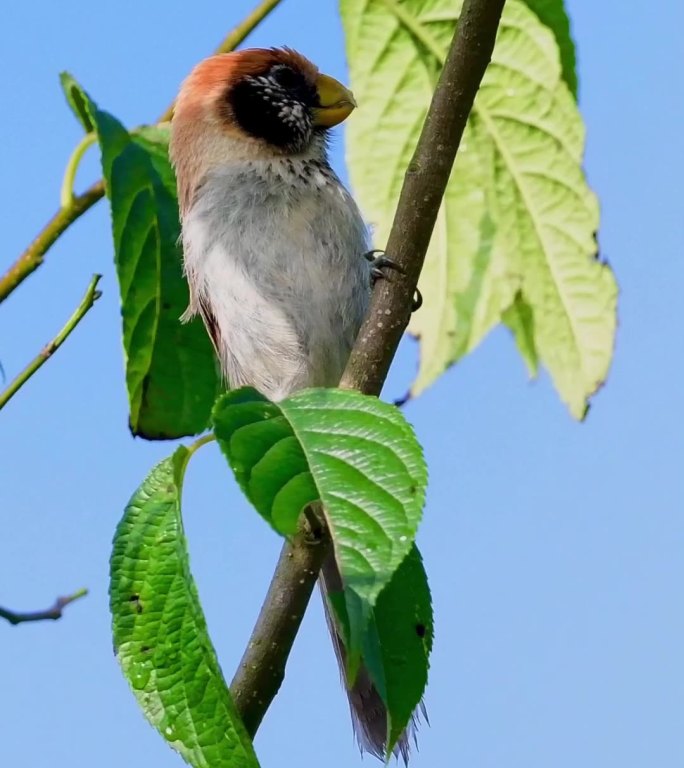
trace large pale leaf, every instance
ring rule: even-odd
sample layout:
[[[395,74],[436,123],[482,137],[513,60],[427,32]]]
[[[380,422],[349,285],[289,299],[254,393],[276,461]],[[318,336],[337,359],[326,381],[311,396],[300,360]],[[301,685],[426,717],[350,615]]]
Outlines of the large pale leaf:
[[[173,455],[156,466],[131,499],[116,532],[110,566],[110,607],[113,619],[114,648],[120,664],[147,719],[182,757],[195,768],[259,768],[249,737],[236,710],[225,682],[209,636],[190,569],[180,513],[180,499],[184,470],[190,454],[182,446]]]
[[[99,109],[71,78],[65,75],[63,82],[71,104],[83,121],[88,118],[97,132],[102,152],[102,166],[111,206],[116,266],[121,295],[124,351],[126,356],[126,379],[130,408],[130,425],[133,433],[151,439],[167,439],[200,432],[206,427],[219,386],[214,354],[210,341],[200,321],[183,324],[178,320],[188,303],[188,288],[182,272],[178,238],[180,233],[174,175],[168,159],[168,130],[150,128],[133,136],[111,115]]]
[[[412,320],[410,330],[421,339],[420,370],[411,392],[420,393],[451,364],[476,346],[502,319],[511,327],[530,370],[536,370],[537,358],[547,367],[561,396],[576,417],[584,416],[588,399],[604,381],[611,361],[616,323],[616,283],[608,267],[597,260],[598,205],[582,174],[584,128],[571,93],[562,76],[556,39],[524,2],[507,0],[493,56],[475,103],[433,235],[420,285],[426,302]],[[352,184],[367,217],[375,227],[376,244],[385,244],[405,170],[413,151],[461,7],[459,0],[341,0],[352,85],[361,108],[349,124],[348,151]]]
[[[575,98],[577,97],[578,84],[576,70],[576,55],[574,42],[571,35],[570,22],[565,6],[564,0],[524,0],[525,4],[536,14],[541,22],[551,30],[555,37],[559,49],[561,65],[562,76]]]

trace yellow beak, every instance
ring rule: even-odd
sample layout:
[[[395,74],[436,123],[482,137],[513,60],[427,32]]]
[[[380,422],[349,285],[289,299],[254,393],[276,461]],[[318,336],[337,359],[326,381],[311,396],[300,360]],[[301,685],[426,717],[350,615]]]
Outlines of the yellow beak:
[[[314,125],[324,127],[331,127],[340,123],[347,118],[357,105],[350,90],[333,78],[326,75],[319,74],[315,83],[319,98],[320,106],[314,109]]]

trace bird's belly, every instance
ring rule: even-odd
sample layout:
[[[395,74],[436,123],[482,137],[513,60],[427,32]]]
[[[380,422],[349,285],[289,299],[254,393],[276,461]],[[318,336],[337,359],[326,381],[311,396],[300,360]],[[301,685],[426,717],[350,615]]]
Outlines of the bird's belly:
[[[272,399],[279,399],[298,389],[313,386],[335,386],[339,380],[366,310],[369,293],[368,274],[362,253],[340,257],[336,247],[332,253],[321,252],[320,244],[299,241],[296,250],[281,239],[276,249],[271,245],[270,253],[261,249],[245,248],[245,242],[230,248],[214,248],[206,262],[205,284],[210,294],[210,303],[218,320],[225,349],[219,351],[231,386],[252,385]]]
[[[370,293],[369,263],[362,257],[367,248],[367,233],[356,205],[331,172],[312,171],[307,182],[252,168],[233,170],[228,168],[206,180],[200,197],[183,224],[184,255],[189,281],[196,286],[195,296],[206,303],[220,331],[216,345],[224,371],[232,387],[250,384],[272,399],[279,399],[298,389],[311,386],[335,386],[338,382],[367,309]]]

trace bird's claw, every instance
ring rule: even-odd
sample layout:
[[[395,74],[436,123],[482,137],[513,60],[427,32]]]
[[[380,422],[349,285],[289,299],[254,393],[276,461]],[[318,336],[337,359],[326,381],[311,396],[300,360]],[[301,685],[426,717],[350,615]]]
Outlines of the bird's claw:
[[[371,276],[371,285],[374,286],[378,279],[388,277],[383,270],[387,269],[391,269],[396,271],[403,275],[406,274],[405,270],[398,264],[387,256],[384,251],[378,249],[374,249],[365,253],[364,256],[371,264],[370,274]],[[422,294],[416,288],[416,294],[412,302],[411,312],[415,312],[422,306],[423,300]]]
[[[405,270],[393,260],[387,257],[384,251],[377,249],[365,252],[364,257],[370,262],[371,268],[371,280],[373,285],[379,279],[386,277],[383,269],[393,269],[401,274],[405,274]]]

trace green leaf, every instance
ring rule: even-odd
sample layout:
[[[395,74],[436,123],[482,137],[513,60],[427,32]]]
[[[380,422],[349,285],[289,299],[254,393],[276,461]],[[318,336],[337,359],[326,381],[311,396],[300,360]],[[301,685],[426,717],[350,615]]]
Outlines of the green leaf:
[[[387,756],[391,754],[398,740],[410,722],[420,703],[427,685],[429,662],[433,639],[433,617],[430,590],[420,554],[415,544],[378,597],[362,642],[362,660],[387,708],[389,718]],[[342,630],[343,639],[348,642],[349,621],[346,611],[346,603],[341,595],[333,593],[329,598]]]
[[[538,356],[534,336],[534,318],[532,309],[519,291],[515,297],[512,304],[503,312],[502,319],[512,332],[519,351],[527,367],[530,376],[535,377],[538,371]]]
[[[116,266],[121,295],[126,376],[130,408],[130,426],[133,434],[150,439],[170,439],[201,432],[206,428],[219,385],[214,352],[207,334],[198,320],[183,325],[179,319],[188,304],[188,286],[182,274],[181,257],[178,241],[180,230],[174,175],[167,156],[168,130],[147,128],[132,136],[114,117],[98,108],[83,91],[79,92],[97,131],[102,153],[102,167],[111,204]]]
[[[252,745],[233,703],[208,634],[196,589],[190,570],[180,511],[180,498],[184,472],[191,452],[182,447],[154,468],[131,499],[117,528],[110,564],[110,609],[112,614],[114,647],[123,671],[147,719],[186,761],[197,768],[212,768],[219,765],[234,768],[251,768],[259,766]]]
[[[576,100],[578,85],[576,70],[576,56],[575,45],[571,35],[570,22],[563,0],[524,0],[526,4],[537,16],[543,25],[549,28],[554,35],[559,50],[563,79]]]
[[[172,197],[176,198],[176,180],[174,171],[169,160],[168,152],[170,137],[170,128],[166,124],[162,126],[143,126],[136,129],[131,135],[132,140],[146,151],[155,171],[161,180],[165,188]]]
[[[269,401],[253,389],[245,388],[224,394],[214,407],[213,420],[217,439],[244,492],[260,514],[281,534],[293,534],[298,516],[310,502],[322,500],[334,545],[336,559],[347,590],[354,593],[371,606],[411,548],[422,512],[427,476],[422,452],[411,428],[397,408],[357,392],[329,389],[304,390],[276,404]],[[350,644],[353,650],[363,634],[367,617],[355,612]]]
[[[67,72],[63,72],[59,75],[61,85],[68,104],[74,115],[81,125],[86,133],[92,132],[95,127],[88,110],[88,107],[81,88],[71,74]]]
[[[414,546],[393,576],[391,582],[379,595],[373,614],[380,652],[379,657],[382,667],[378,668],[367,664],[374,681],[384,675],[386,694],[385,702],[390,719],[388,732],[390,736],[387,751],[389,755],[414,714],[422,698],[427,682],[430,656],[433,640],[433,619],[431,599],[427,578],[418,548]]]
[[[537,358],[547,368],[561,396],[576,417],[584,416],[588,399],[605,381],[612,355],[616,324],[617,288],[611,270],[597,259],[598,204],[582,173],[584,129],[572,95],[562,77],[556,38],[520,0],[507,0],[492,59],[475,102],[439,214],[420,284],[425,301],[422,309],[413,315],[409,330],[420,339],[420,370],[411,392],[418,395],[459,358],[476,347],[496,324],[507,319],[531,369]],[[406,168],[414,149],[460,9],[460,2],[451,0],[341,0],[353,90],[361,107],[348,126],[348,154],[352,186],[374,230],[378,247],[386,242]],[[517,322],[511,315],[518,305],[535,324]]]

